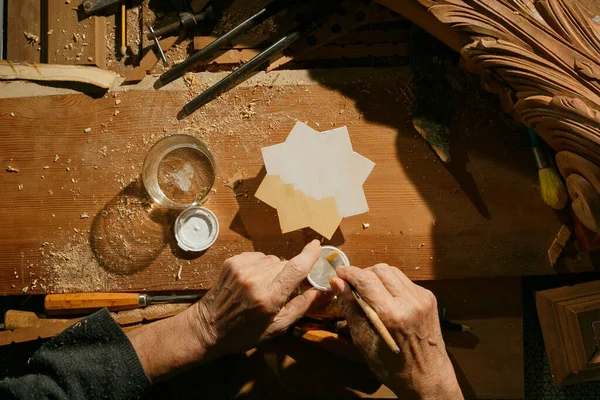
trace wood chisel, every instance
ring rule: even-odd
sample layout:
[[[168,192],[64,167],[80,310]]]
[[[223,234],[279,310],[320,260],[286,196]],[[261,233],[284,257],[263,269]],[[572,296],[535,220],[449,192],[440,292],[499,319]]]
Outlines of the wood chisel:
[[[107,308],[111,311],[116,311],[127,310],[146,307],[152,304],[181,303],[195,302],[201,298],[203,294],[186,295],[160,296],[151,296],[147,294],[129,293],[69,293],[65,294],[50,294],[45,296],[44,305],[45,310],[48,315],[73,314],[83,314],[90,313],[103,308]]]

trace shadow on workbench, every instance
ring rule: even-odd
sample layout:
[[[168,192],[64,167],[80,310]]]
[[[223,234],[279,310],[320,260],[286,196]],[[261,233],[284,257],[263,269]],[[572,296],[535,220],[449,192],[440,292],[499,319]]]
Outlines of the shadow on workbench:
[[[306,398],[359,398],[351,389],[366,393],[375,393],[381,385],[370,371],[366,365],[352,362],[325,352],[286,335],[266,344],[256,351],[252,351],[245,355],[232,355],[203,366],[197,367],[155,387],[147,399],[206,398],[221,399],[230,398]]]
[[[414,89],[407,70],[399,72],[386,86],[368,80],[331,84],[322,76],[320,70],[311,70],[311,76],[325,86],[342,94],[355,104],[362,117],[371,122],[396,130],[396,156],[410,183],[417,188],[422,202],[431,211],[433,223],[431,234],[435,252],[431,260],[434,275],[442,279],[455,276],[446,275],[441,266],[463,262],[463,276],[481,276],[481,268],[502,274],[502,262],[523,265],[523,274],[527,274],[526,268],[542,263],[541,245],[547,235],[547,246],[551,243],[554,233],[543,231],[548,225],[541,216],[556,213],[563,222],[567,220],[567,215],[547,208],[540,197],[532,197],[530,188],[540,185],[524,127],[502,111],[497,96],[484,91],[476,77],[461,70],[455,79],[461,91],[452,104],[452,117],[448,124],[451,161],[447,163],[440,161],[433,150],[423,157],[420,150],[415,151],[415,138],[422,139],[412,125]],[[505,248],[492,262],[481,255],[476,248],[498,243]],[[510,226],[521,221],[531,234],[525,234],[519,239],[515,239]],[[447,94],[430,89],[429,97],[443,97]],[[483,225],[491,228],[484,231],[472,228]],[[539,214],[530,211],[539,205]],[[399,182],[389,182],[397,186]],[[508,227],[504,233],[502,226]]]
[[[256,177],[243,180],[233,188],[239,208],[229,228],[233,231],[252,241],[254,250],[268,254],[276,254],[287,259],[294,257],[297,251],[293,246],[281,246],[281,230],[276,209],[256,199],[254,195],[266,174],[264,165]],[[345,240],[339,227],[330,240],[324,240],[323,244],[341,246]],[[320,235],[311,229],[305,228],[300,231],[304,238],[304,243],[308,243],[313,239],[323,239]],[[298,235],[298,231],[282,235],[284,239],[293,235]]]
[[[130,184],[106,204],[104,208],[95,216],[90,233],[90,243],[95,256],[99,264],[110,272],[123,275],[130,275],[147,267],[159,256],[164,248],[169,244],[172,250],[177,248],[172,230],[177,214],[170,210],[156,206],[147,194],[140,180]],[[183,257],[181,253],[176,256]],[[174,250],[179,252],[184,253],[180,250]]]

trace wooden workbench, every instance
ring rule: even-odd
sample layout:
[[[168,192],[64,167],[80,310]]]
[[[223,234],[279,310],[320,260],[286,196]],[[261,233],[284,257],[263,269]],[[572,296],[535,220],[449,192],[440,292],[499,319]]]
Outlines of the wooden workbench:
[[[533,158],[517,127],[484,97],[465,95],[456,112],[451,145],[453,160],[449,167],[441,163],[411,126],[404,71],[383,71],[375,78],[368,69],[361,77],[354,74],[343,84],[318,85],[308,81],[270,85],[279,79],[277,71],[266,77],[262,85],[235,89],[182,122],[174,117],[191,94],[200,92],[199,84],[183,91],[128,91],[92,98],[82,94],[8,99],[0,99],[0,166],[16,168],[19,172],[0,172],[0,220],[3,226],[0,232],[0,294],[52,291],[103,290],[168,290],[209,288],[214,282],[223,260],[237,253],[255,250],[290,258],[315,234],[310,229],[281,235],[275,211],[252,196],[264,174],[259,148],[283,141],[297,119],[322,131],[347,124],[355,150],[377,163],[364,188],[371,212],[344,220],[331,242],[344,250],[356,266],[367,266],[381,261],[398,266],[413,280],[554,273],[545,254],[561,224],[558,215],[541,201]],[[173,242],[172,225],[175,215],[149,203],[139,179],[145,154],[161,136],[184,132],[204,139],[213,151],[218,167],[215,192],[206,204],[219,217],[221,232],[215,245],[202,255],[182,254]],[[592,268],[587,257],[574,254],[559,263],[561,271],[577,271]],[[239,171],[245,180],[234,191],[222,184]],[[344,81],[343,73],[337,72],[338,80]]]

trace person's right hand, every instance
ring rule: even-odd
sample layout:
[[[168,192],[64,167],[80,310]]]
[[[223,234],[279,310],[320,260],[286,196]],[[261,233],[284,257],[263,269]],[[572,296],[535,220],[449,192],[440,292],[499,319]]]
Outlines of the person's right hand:
[[[399,270],[386,264],[378,264],[370,268],[342,267],[337,269],[338,278],[333,278],[330,283],[334,291],[337,292],[342,310],[347,320],[354,343],[361,352],[380,381],[394,391],[400,399],[463,399],[451,362],[446,352],[438,317],[436,298],[431,292],[413,283]],[[363,299],[375,310],[401,350],[400,354],[394,354],[375,330],[353,297],[348,282],[352,285]]]

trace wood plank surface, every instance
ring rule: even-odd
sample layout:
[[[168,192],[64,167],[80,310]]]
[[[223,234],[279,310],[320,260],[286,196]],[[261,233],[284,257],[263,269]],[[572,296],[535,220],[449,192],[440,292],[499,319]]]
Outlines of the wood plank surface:
[[[456,110],[452,139],[453,163],[449,166],[442,165],[413,128],[404,95],[404,75],[392,73],[388,83],[374,83],[372,73],[340,85],[292,84],[285,86],[270,86],[280,75],[271,72],[260,86],[234,89],[182,122],[174,117],[189,97],[201,91],[189,78],[190,91],[135,91],[111,94],[97,100],[82,94],[0,100],[0,189],[0,221],[4,222],[0,234],[0,293],[127,290],[131,291],[209,288],[215,281],[223,259],[241,252],[254,250],[291,258],[316,234],[308,229],[281,235],[276,212],[253,197],[264,172],[259,148],[284,141],[295,121],[302,120],[320,131],[347,124],[355,150],[377,163],[364,188],[370,208],[369,213],[345,219],[329,243],[341,247],[356,266],[368,266],[382,261],[399,267],[413,280],[554,273],[545,254],[562,223],[558,215],[541,201],[534,163],[527,142],[505,116],[475,97],[466,95]],[[216,244],[203,254],[185,254],[177,249],[171,228],[176,215],[150,203],[139,180],[145,154],[159,138],[176,133],[192,134],[206,141],[214,153],[218,169],[215,191],[206,204],[219,218],[221,230]],[[562,271],[590,270],[592,264],[585,254],[569,254],[555,266]],[[223,184],[239,171],[244,179],[234,192]],[[20,172],[4,172],[10,166]]]
[[[151,398],[267,398],[397,398],[387,387],[380,385],[365,365],[352,362],[286,335],[244,355],[228,357],[192,370],[156,386]],[[469,325],[473,332],[444,332],[444,339],[460,385],[466,398],[491,399],[522,399],[524,395],[523,339],[522,330],[521,288],[519,278],[446,280],[421,283],[436,294],[439,304],[447,308],[447,319]]]
[[[37,63],[41,62],[41,51],[38,49],[42,46],[41,17],[41,0],[8,0],[6,14],[6,55],[5,59],[11,61]],[[36,37],[39,41],[27,39],[26,34],[31,34],[30,38]]]
[[[78,4],[62,1],[47,0],[48,21],[47,50],[48,63],[63,64],[96,65],[102,68],[106,68],[106,41],[105,37],[106,31],[105,17],[94,16],[88,17],[78,8]]]

